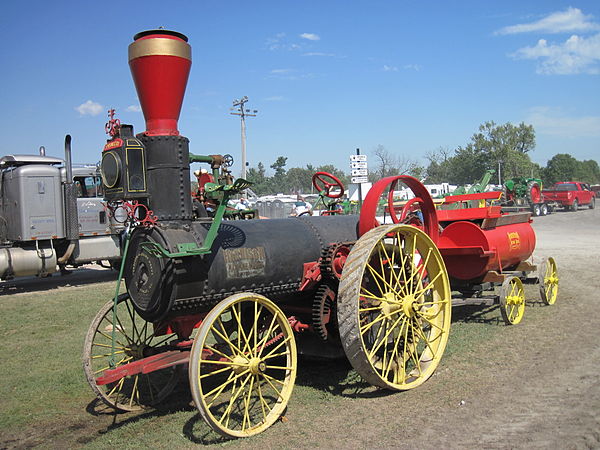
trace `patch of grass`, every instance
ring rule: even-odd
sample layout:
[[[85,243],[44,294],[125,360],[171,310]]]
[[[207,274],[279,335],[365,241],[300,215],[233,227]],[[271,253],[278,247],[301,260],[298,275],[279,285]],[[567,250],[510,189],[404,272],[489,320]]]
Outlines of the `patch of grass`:
[[[48,444],[48,440],[71,447],[105,448],[115,446],[126,449],[145,446],[182,448],[195,444],[229,446],[272,446],[274,442],[286,442],[285,437],[293,435],[293,442],[302,442],[306,445],[323,446],[324,433],[335,437],[339,425],[338,412],[346,409],[359,411],[346,417],[345,429],[361,429],[364,434],[376,416],[384,416],[386,410],[396,411],[413,408],[420,404],[436,404],[451,406],[469,393],[470,386],[456,382],[456,378],[472,379],[477,370],[500,363],[488,352],[491,346],[501,346],[502,361],[510,360],[510,352],[519,351],[515,344],[520,338],[519,327],[508,327],[503,324],[497,307],[466,307],[454,309],[450,338],[439,369],[432,380],[417,390],[394,394],[374,388],[363,381],[345,360],[323,361],[300,358],[296,385],[288,407],[289,422],[280,422],[260,435],[247,441],[227,440],[214,433],[202,420],[191,400],[185,370],[181,375],[181,384],[166,402],[156,409],[137,413],[110,415],[96,402],[83,374],[81,359],[84,338],[91,321],[102,305],[114,295],[114,283],[108,282],[90,286],[62,289],[36,294],[19,294],[0,298],[0,355],[3,364],[3,381],[0,385],[0,426],[6,436],[22,436],[31,432],[37,435],[28,445]],[[526,309],[524,322],[532,315],[541,317],[551,312],[534,304]],[[399,422],[393,426],[402,431],[407,427]],[[527,292],[528,298],[537,298],[535,292]]]
[[[17,432],[19,428],[72,413],[74,409],[81,409],[91,398],[91,392],[85,381],[81,367],[81,356],[84,337],[90,322],[100,306],[113,295],[114,283],[105,283],[92,286],[62,289],[42,293],[21,294],[0,297],[0,359],[2,363],[3,381],[0,385],[0,427],[5,433]]]

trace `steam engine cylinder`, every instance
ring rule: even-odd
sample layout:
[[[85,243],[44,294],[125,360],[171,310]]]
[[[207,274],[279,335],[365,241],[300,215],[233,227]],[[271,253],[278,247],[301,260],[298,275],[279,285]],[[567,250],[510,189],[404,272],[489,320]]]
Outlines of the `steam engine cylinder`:
[[[356,240],[358,220],[356,216],[305,217],[267,220],[227,221],[221,224],[211,252],[207,255],[171,259],[158,256],[144,249],[144,242],[156,242],[171,252],[177,252],[180,244],[201,246],[210,226],[210,222],[172,222],[164,226],[151,229],[136,229],[132,235],[125,265],[126,269],[125,275],[127,290],[139,314],[148,321],[155,321],[167,317],[205,312],[225,297],[237,292],[250,291],[264,294],[278,302],[278,296],[286,295],[286,299],[293,298],[293,293],[298,293],[304,274],[304,264],[319,260],[322,249],[331,243]]]

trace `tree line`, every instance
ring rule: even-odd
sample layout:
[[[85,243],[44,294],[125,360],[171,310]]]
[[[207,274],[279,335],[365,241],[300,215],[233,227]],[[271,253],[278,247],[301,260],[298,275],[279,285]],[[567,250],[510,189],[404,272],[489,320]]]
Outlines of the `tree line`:
[[[498,170],[502,181],[515,177],[530,177],[541,178],[547,186],[558,181],[582,181],[592,184],[600,184],[600,167],[595,160],[580,161],[567,153],[555,154],[544,167],[532,161],[529,154],[536,146],[535,131],[532,125],[507,123],[499,125],[491,120],[480,125],[477,132],[471,136],[470,142],[453,150],[443,147],[427,152],[425,156],[426,164],[421,164],[417,161],[406,156],[394,154],[380,144],[373,149],[370,159],[369,181],[375,182],[383,177],[408,174],[415,177],[427,184],[438,184],[444,182],[460,185],[473,183],[480,179],[487,170],[493,169],[497,172],[493,182],[498,183]],[[314,166],[308,163],[305,168],[294,168],[286,169],[287,157],[279,156],[270,167],[274,171],[274,175],[268,176],[264,164],[260,161],[258,166],[249,168],[247,175],[247,180],[254,183],[252,189],[259,195],[274,193],[299,194],[307,194],[313,191],[311,180],[313,173],[320,171],[328,172],[339,178],[346,187],[351,179],[345,172],[331,165]]]

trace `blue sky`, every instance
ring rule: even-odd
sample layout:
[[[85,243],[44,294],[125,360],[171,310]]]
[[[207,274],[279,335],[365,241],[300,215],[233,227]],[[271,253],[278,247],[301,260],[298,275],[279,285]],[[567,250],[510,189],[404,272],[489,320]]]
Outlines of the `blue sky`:
[[[329,164],[348,170],[349,156],[357,148],[369,155],[378,144],[395,154],[421,161],[424,154],[439,147],[455,148],[466,144],[484,121],[534,124],[538,142],[531,159],[544,165],[555,153],[569,153],[578,159],[600,159],[600,2],[522,1],[464,2],[364,1],[177,1],[163,2],[21,1],[4,0],[0,20],[5,37],[1,46],[0,101],[2,108],[0,154],[33,153],[43,144],[49,154],[60,157],[65,133],[73,135],[74,162],[97,162],[105,139],[106,109],[115,108],[122,122],[133,124],[136,132],[144,131],[144,122],[127,63],[127,47],[136,32],[161,26],[187,34],[193,53],[193,63],[179,123],[179,132],[190,139],[190,150],[196,154],[230,153],[240,162],[240,120],[228,113],[233,99],[248,95],[250,108],[259,110],[258,117],[248,119],[248,160],[253,167],[261,160],[267,167],[280,155],[288,157],[288,167]]]

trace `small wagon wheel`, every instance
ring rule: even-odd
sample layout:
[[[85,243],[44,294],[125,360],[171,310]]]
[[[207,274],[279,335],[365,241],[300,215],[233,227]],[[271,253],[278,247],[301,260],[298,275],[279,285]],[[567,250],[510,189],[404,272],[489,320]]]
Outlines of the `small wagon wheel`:
[[[275,304],[263,296],[251,293],[240,293],[231,296],[220,302],[206,317],[199,329],[191,351],[189,370],[189,377],[192,396],[201,416],[217,432],[228,437],[248,437],[264,431],[282,415],[291,396],[297,369],[297,358],[295,340],[287,318]]]
[[[152,323],[147,322],[137,315],[126,293],[118,297],[116,320],[113,323],[113,300],[106,303],[94,318],[86,335],[83,353],[83,367],[88,383],[99,398],[109,406],[122,411],[134,411],[155,405],[163,400],[175,387],[178,377],[178,368],[172,367],[145,374],[142,373],[125,377],[115,382],[104,385],[98,385],[95,380],[102,375],[104,371],[111,368],[112,344],[112,334],[114,329],[116,338],[114,356],[114,368],[156,353],[170,340],[176,337],[172,334],[156,336]]]
[[[511,276],[506,278],[500,288],[499,300],[501,313],[504,320],[507,325],[516,325],[522,320],[525,309],[525,297],[523,285],[520,279],[515,276]]]
[[[406,390],[419,386],[431,376],[439,364],[447,342],[451,324],[451,292],[447,271],[439,251],[431,239],[422,231],[409,225],[383,225],[369,231],[361,237],[350,252],[341,278],[338,300],[338,320],[341,339],[346,355],[357,372],[368,382],[379,387],[395,390]]]
[[[540,286],[540,294],[543,301],[548,305],[553,305],[557,300],[559,285],[559,280],[557,266],[554,258],[550,257],[541,264],[538,277]]]

